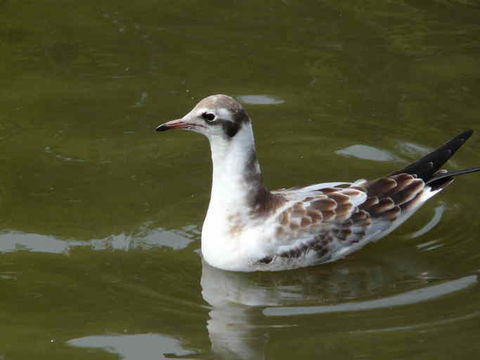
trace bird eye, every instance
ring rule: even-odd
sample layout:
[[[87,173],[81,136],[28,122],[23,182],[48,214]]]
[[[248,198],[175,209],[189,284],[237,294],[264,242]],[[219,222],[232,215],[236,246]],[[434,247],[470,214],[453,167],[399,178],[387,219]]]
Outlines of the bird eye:
[[[215,120],[215,114],[208,112],[206,112],[201,115],[203,119],[207,122],[211,122]]]

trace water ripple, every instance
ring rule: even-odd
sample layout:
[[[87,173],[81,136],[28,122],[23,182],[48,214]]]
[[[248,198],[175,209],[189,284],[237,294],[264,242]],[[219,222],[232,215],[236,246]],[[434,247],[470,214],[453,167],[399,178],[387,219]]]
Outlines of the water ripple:
[[[181,346],[181,342],[173,337],[159,334],[136,334],[134,335],[109,335],[89,336],[70,340],[66,343],[72,346],[84,348],[99,348],[111,353],[120,355],[120,358],[126,360],[149,360],[170,359],[173,357],[181,357],[184,359],[193,353],[186,350]]]
[[[400,294],[379,299],[359,302],[352,302],[334,305],[297,307],[267,307],[262,312],[267,316],[285,316],[315,314],[352,311],[358,311],[388,308],[395,306],[400,306],[413,304],[437,298],[458,291],[462,290],[474,285],[478,282],[476,275],[471,275],[440,284],[410,291]]]
[[[246,104],[259,105],[273,105],[280,104],[284,103],[284,100],[275,97],[270,95],[262,94],[259,94],[255,95],[240,95],[235,97],[241,102]]]
[[[102,239],[93,239],[84,241],[60,239],[52,235],[46,235],[31,233],[26,233],[15,231],[7,231],[0,233],[0,253],[19,251],[26,251],[44,253],[54,253],[59,254],[68,252],[71,249],[77,247],[88,247],[94,250],[105,250],[110,249],[114,250],[145,249],[149,249],[157,247],[167,247],[175,250],[179,250],[187,247],[194,239],[195,235],[190,226],[177,230],[168,230],[160,228],[150,230],[143,234],[132,235],[124,233],[118,234],[114,234]]]

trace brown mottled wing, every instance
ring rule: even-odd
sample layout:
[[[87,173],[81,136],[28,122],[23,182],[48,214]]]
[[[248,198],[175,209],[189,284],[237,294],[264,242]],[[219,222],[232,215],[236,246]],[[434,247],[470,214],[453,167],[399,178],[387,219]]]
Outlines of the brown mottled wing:
[[[330,260],[347,249],[377,239],[394,227],[394,223],[404,214],[418,202],[426,184],[420,179],[408,174],[398,174],[368,182],[362,185],[344,189],[335,187],[320,189],[315,197],[307,197],[284,210],[280,213],[279,218],[281,225],[277,230],[277,236],[295,241],[288,246],[282,247],[276,255],[283,258],[296,258],[310,256],[316,257],[321,262]]]
[[[367,193],[367,199],[364,203],[360,205],[359,209],[367,212],[374,218],[379,218],[391,221],[395,220],[404,212],[417,204],[422,194],[425,187],[424,181],[409,174],[404,173],[385,177],[366,183],[363,188]]]
[[[308,193],[305,197],[298,199],[282,210],[278,216],[279,225],[275,234],[277,239],[283,239],[284,246],[280,246],[276,256],[284,258],[298,258],[306,255],[323,258],[331,252],[333,243],[346,240],[353,241],[359,241],[365,234],[365,229],[370,223],[369,217],[358,213],[358,206],[365,201],[367,196],[365,191],[359,188],[326,187]]]

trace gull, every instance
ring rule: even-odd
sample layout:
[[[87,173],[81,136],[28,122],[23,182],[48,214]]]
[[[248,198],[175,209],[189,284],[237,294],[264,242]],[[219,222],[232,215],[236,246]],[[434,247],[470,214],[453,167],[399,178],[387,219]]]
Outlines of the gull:
[[[210,202],[202,230],[201,241],[201,250],[204,260],[213,267],[231,271],[278,271],[310,266],[337,260],[391,233],[414,213],[428,200],[453,182],[455,176],[480,171],[480,166],[456,171],[447,171],[440,168],[464,143],[473,134],[471,129],[456,136],[434,151],[404,168],[373,180],[358,180],[354,182],[333,182],[269,191],[263,183],[260,167],[257,159],[251,119],[241,104],[231,97],[224,95],[213,95],[202,99],[186,116],[157,126],[156,131],[178,129],[193,131],[205,135],[210,143],[213,171]]]

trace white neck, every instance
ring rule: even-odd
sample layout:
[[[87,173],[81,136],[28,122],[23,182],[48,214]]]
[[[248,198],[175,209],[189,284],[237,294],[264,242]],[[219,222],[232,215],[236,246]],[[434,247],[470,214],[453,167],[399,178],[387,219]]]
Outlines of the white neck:
[[[209,212],[215,209],[228,209],[228,213],[251,211],[252,207],[256,206],[257,194],[265,190],[262,183],[261,172],[256,156],[254,139],[251,122],[243,123],[242,127],[234,137],[230,138],[220,137],[210,138],[213,167],[212,188]]]
[[[209,136],[212,155],[213,166],[212,189],[209,207],[202,229],[202,254],[207,262],[212,265],[224,269],[235,269],[245,256],[249,257],[245,252],[247,248],[242,249],[243,229],[253,223],[263,211],[270,193],[263,187],[260,170],[256,157],[254,139],[251,125],[248,121],[243,123],[241,127],[233,137],[229,138],[221,135],[217,137]]]

